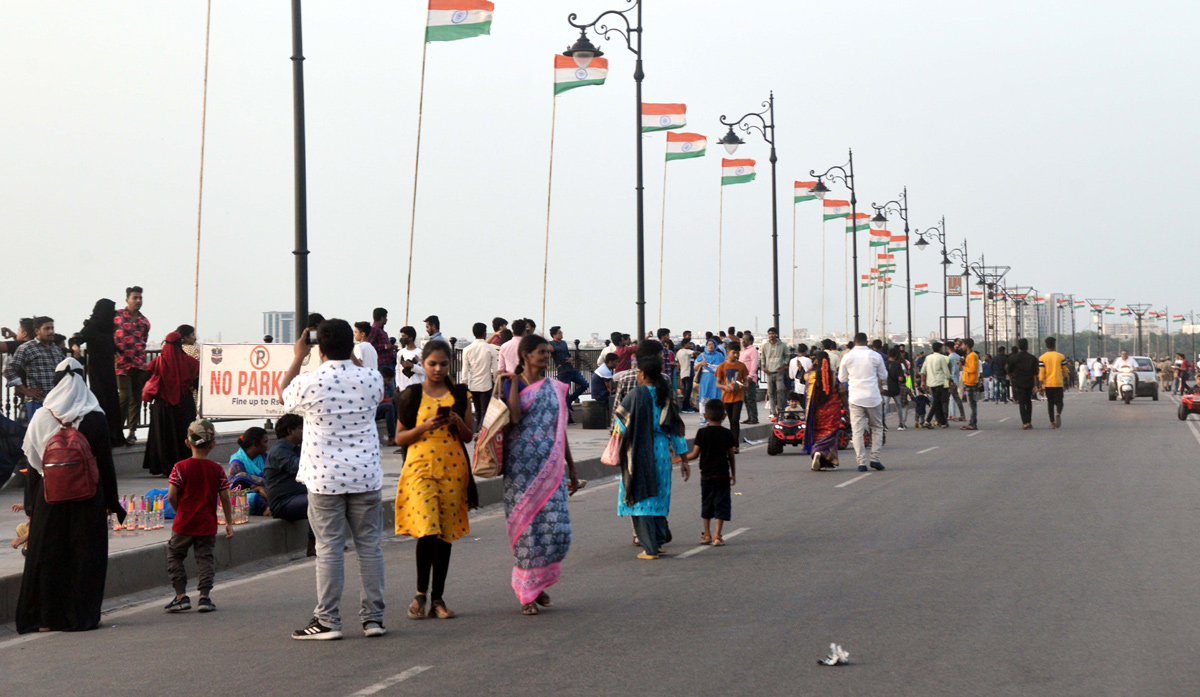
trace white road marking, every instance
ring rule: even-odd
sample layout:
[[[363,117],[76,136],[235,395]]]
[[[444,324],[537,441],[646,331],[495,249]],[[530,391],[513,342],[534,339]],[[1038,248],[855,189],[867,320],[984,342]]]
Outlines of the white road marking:
[[[842,483],[835,486],[835,488],[842,488],[867,477],[873,473],[867,472],[852,479]]]
[[[676,559],[681,559],[689,557],[711,548],[711,545],[701,545],[675,556]],[[739,535],[750,530],[750,528],[739,528],[739,529],[723,534],[723,539],[729,539]]]
[[[974,432],[969,434],[967,437],[973,437],[978,435],[982,432],[980,431],[976,431]]]
[[[1193,435],[1196,439],[1199,444],[1200,442],[1200,430],[1193,421],[1189,420],[1186,422]]]
[[[1000,420],[999,423],[1003,423],[1008,421],[1013,417],[1007,417],[1005,418]]]
[[[930,452],[939,448],[941,446],[934,446],[924,450],[918,451],[917,454],[924,454]]]
[[[351,694],[349,697],[365,697],[375,694],[428,670],[433,666],[416,666],[373,685]]]

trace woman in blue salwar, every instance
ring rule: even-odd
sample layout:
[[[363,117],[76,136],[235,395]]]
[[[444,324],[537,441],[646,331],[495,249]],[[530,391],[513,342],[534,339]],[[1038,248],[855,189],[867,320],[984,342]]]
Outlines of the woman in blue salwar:
[[[702,412],[707,401],[711,399],[721,399],[722,393],[718,386],[715,373],[717,366],[725,361],[725,355],[718,347],[717,340],[709,338],[706,342],[704,352],[699,355],[695,365],[695,371],[698,383],[698,408]]]
[[[672,450],[680,460],[683,479],[687,481],[690,471],[687,461],[688,450],[682,422],[668,384],[662,374],[662,359],[655,356],[638,358],[638,387],[626,397],[616,411],[617,427],[620,431],[620,458],[621,478],[618,491],[619,500],[618,513],[622,516],[631,516],[643,552],[638,555],[638,559],[657,559],[662,545],[666,543],[667,525],[671,496]]]

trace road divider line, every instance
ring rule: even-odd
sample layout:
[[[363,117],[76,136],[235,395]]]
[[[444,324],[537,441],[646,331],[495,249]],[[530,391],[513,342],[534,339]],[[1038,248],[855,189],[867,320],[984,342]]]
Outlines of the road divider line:
[[[401,682],[405,681],[432,668],[432,666],[416,666],[401,673],[392,676],[382,681],[351,694],[349,697],[366,697],[373,695]]]
[[[842,488],[847,486],[853,483],[863,479],[871,475],[873,473],[867,472],[852,479],[842,483],[835,486],[835,488]]]
[[[976,431],[966,436],[969,437],[973,437],[978,435],[982,432],[980,431]]]
[[[939,448],[941,446],[934,446],[917,452],[917,454],[924,454],[930,452]]]
[[[1000,420],[999,423],[1003,423],[1008,421],[1012,418],[1011,417],[1007,417],[1005,418]]]
[[[1198,443],[1200,443],[1200,428],[1199,430],[1193,421],[1187,419],[1186,423],[1191,431]]]
[[[686,558],[707,550],[711,548],[711,545],[700,545],[675,556],[676,559],[681,559]],[[740,528],[722,535],[723,539],[730,539],[750,530],[747,526],[743,528]]]

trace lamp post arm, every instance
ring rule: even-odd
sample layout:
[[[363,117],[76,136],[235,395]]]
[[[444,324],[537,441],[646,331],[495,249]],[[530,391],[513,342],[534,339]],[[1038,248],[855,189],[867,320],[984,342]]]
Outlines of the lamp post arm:
[[[624,10],[609,10],[601,14],[590,23],[583,24],[575,22],[578,18],[577,13],[571,13],[568,17],[568,23],[577,29],[584,30],[595,27],[596,32],[607,40],[611,40],[611,34],[616,33],[624,39],[628,49],[634,54],[640,57],[640,37],[642,30],[640,23],[636,26],[632,23],[626,13],[633,11],[639,4],[641,0],[628,0],[632,6]],[[606,16],[614,16],[620,18],[624,24],[624,29],[618,26],[610,27],[606,24],[599,24]],[[633,46],[633,38],[636,34],[639,40],[637,49]]]

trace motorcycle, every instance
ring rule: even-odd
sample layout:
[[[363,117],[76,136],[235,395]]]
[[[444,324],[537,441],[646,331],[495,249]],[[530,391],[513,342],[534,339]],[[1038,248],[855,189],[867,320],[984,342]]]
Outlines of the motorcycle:
[[[1130,367],[1126,366],[1122,366],[1117,372],[1115,376],[1116,384],[1116,394],[1120,396],[1123,400],[1125,404],[1130,404],[1132,400],[1136,395],[1136,376]]]

